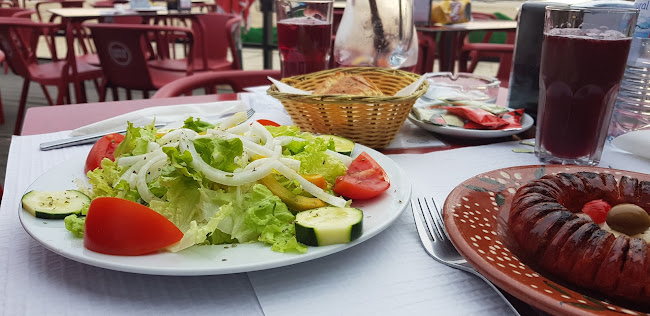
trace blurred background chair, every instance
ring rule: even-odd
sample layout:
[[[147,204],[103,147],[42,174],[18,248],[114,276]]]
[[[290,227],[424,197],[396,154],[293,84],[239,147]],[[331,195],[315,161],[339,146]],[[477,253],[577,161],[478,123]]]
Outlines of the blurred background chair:
[[[149,98],[149,91],[159,89],[168,83],[192,74],[194,59],[193,49],[194,37],[193,32],[188,28],[154,25],[119,24],[105,23],[84,23],[83,26],[89,28],[95,45],[104,74],[105,80],[100,90],[99,101],[105,101],[107,88],[111,87],[114,100],[118,100],[117,88],[127,89],[127,99],[131,99],[130,90],[141,90],[145,98]],[[159,60],[168,56],[161,57],[160,51],[169,51],[168,45],[175,44],[169,42],[169,38],[175,38],[180,36],[189,39],[189,47],[188,56],[183,61],[185,71],[172,71],[153,67],[148,63],[153,60]]]
[[[422,33],[418,31],[418,60],[414,72],[420,74],[424,74],[429,72],[433,72],[434,65],[436,57],[436,41],[432,37]]]
[[[458,58],[459,72],[474,72],[478,63],[482,60],[486,60],[493,61],[498,60],[499,66],[495,75],[501,82],[501,87],[508,87],[511,66],[516,32],[515,31],[499,32],[485,31],[483,36],[480,42],[471,42],[470,39],[471,32],[464,37],[462,46]],[[497,16],[493,14],[483,13],[472,13],[473,20],[497,20]],[[505,43],[492,43],[497,33],[505,33]]]
[[[36,54],[40,36],[52,37],[60,25],[53,23],[42,23],[23,18],[0,18],[0,47],[6,56],[6,60],[13,72],[24,78],[14,133],[19,134],[22,125],[29,87],[32,81],[40,84],[48,102],[51,105],[57,104],[72,103],[69,91],[69,85],[75,81],[95,80],[96,88],[99,88],[96,80],[102,77],[102,69],[79,61],[75,61],[78,73],[76,79],[72,74],[72,64],[67,60],[59,60],[55,54],[50,62],[39,62]],[[57,90],[57,96],[54,102],[45,86],[55,86]]]
[[[36,9],[32,9],[17,7],[6,7],[2,6],[1,8],[0,6],[0,17],[30,17],[31,15],[36,13]]]
[[[202,71],[210,71],[233,70],[242,69],[241,64],[241,54],[239,46],[240,40],[240,29],[242,21],[240,17],[231,14],[211,13],[204,13],[206,14],[196,15],[192,20],[192,28],[194,36],[194,60],[193,71],[197,72]],[[185,58],[179,59],[166,59],[151,60],[150,65],[154,68],[165,70],[170,70],[184,72],[186,71],[186,63]],[[170,50],[168,56],[173,57]],[[180,39],[169,39],[177,41]]]
[[[281,74],[279,70],[255,70],[257,71],[234,70],[230,71],[207,72],[197,74],[173,81],[164,86],[155,93],[152,98],[161,98],[174,97],[184,95],[192,95],[193,91],[199,89],[204,89],[205,94],[213,94],[217,93],[217,86],[224,85],[229,86],[232,92],[243,92],[245,88],[270,84],[268,77],[280,80]]]

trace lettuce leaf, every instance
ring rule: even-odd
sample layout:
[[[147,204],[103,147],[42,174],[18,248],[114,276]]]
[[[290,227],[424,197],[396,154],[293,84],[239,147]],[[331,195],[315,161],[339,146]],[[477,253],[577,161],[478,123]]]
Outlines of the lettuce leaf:
[[[243,152],[243,144],[241,140],[237,138],[226,140],[218,138],[198,138],[194,140],[194,145],[197,151],[203,160],[211,166],[217,169],[228,172],[232,172],[239,167],[235,160],[236,158],[241,156]]]
[[[197,206],[201,197],[199,192],[200,184],[192,178],[181,176],[176,177],[165,177],[160,180],[161,185],[167,187],[167,191],[165,195],[166,200],[152,200],[148,207],[153,209],[168,219],[182,231],[188,230],[192,221],[203,222],[203,215],[201,211]]]
[[[64,220],[65,228],[72,233],[75,237],[82,238],[83,236],[85,224],[85,217],[78,217],[77,215],[73,214],[64,218]]]
[[[215,127],[215,125],[201,120],[200,118],[195,119],[192,117],[187,118],[184,122],[183,128],[187,128],[192,130],[198,133],[201,133],[207,131],[207,129],[210,129]]]
[[[146,153],[149,142],[156,141],[156,133],[157,129],[155,128],[154,123],[141,127],[134,127],[132,123],[128,122],[127,131],[125,138],[117,147],[114,153],[114,157],[119,157],[125,155],[137,155]]]
[[[306,143],[302,152],[301,152],[292,157],[301,161],[301,164],[299,173],[304,174],[321,174],[328,183],[334,183],[337,177],[346,174],[347,167],[339,159],[335,158],[325,152],[330,147],[330,141],[326,141],[320,138],[316,138],[311,141]]]
[[[117,197],[126,199],[137,202],[141,197],[135,188],[132,189],[127,182],[123,180],[113,187],[113,185],[120,177],[124,171],[116,164],[118,163],[110,160],[111,159],[104,158],[101,162],[101,167],[87,173],[88,181],[92,188],[93,189],[85,192],[92,198],[101,197]]]

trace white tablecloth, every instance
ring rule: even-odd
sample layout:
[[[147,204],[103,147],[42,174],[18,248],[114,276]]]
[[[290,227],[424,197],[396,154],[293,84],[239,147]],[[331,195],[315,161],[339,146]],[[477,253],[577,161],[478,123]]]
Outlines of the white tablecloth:
[[[439,264],[427,256],[420,244],[409,208],[391,227],[372,239],[342,252],[308,262],[275,269],[232,275],[191,277],[150,276],[118,272],[81,264],[52,253],[30,237],[22,228],[18,219],[20,198],[30,183],[47,170],[72,157],[86,154],[91,146],[82,146],[43,152],[38,150],[38,143],[65,137],[68,131],[34,136],[13,137],[8,160],[4,195],[0,208],[0,238],[4,241],[0,246],[0,311],[6,315],[73,315],[140,314],[144,315],[167,314],[265,315],[270,316],[313,315],[504,315],[510,312],[495,293],[478,278]],[[504,143],[414,155],[390,155],[392,159],[405,170],[411,180],[414,196],[434,196],[438,202],[443,202],[448,193],[459,183],[479,173],[504,167],[539,163],[533,154],[512,152],[512,148],[532,148],[515,142]],[[650,160],[615,151],[607,146],[600,166],[650,173]]]

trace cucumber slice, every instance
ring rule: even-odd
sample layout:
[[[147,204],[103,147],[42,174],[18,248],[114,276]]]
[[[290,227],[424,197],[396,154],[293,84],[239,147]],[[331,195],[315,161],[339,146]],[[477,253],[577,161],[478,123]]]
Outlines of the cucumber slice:
[[[324,207],[297,213],[295,222],[296,240],[304,244],[311,246],[321,246],[351,242],[361,236],[362,230],[363,212],[356,208]]]
[[[80,214],[85,205],[90,205],[90,198],[81,192],[76,190],[67,190],[65,191],[31,191],[26,193],[22,198],[22,205],[24,209],[33,215],[38,218],[51,219],[62,219],[71,214]]]
[[[328,140],[330,139],[334,141],[335,147],[335,151],[340,153],[346,155],[350,156],[354,148],[355,144],[354,142],[348,139],[339,136],[333,135],[320,135],[317,137],[322,138]]]

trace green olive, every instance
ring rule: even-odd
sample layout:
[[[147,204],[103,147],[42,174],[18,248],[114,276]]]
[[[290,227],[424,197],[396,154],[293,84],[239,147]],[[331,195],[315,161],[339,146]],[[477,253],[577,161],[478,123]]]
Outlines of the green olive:
[[[629,235],[635,235],[643,232],[650,227],[650,217],[644,209],[634,204],[620,204],[611,208],[606,217],[606,222],[610,228],[619,232]]]

